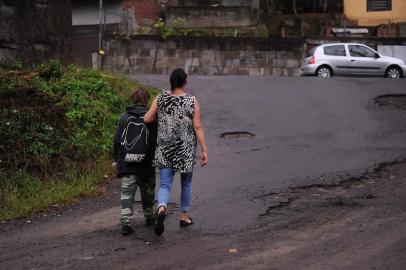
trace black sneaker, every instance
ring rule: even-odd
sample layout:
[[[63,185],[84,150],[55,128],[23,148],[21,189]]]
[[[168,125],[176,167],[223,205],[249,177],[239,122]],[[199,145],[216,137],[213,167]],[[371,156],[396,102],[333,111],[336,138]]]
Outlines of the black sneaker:
[[[129,225],[122,225],[121,232],[122,230],[122,235],[128,235],[134,232],[133,228]]]
[[[154,230],[155,232],[158,236],[162,235],[164,231],[164,222],[166,215],[165,211],[162,211],[158,213],[156,221]]]

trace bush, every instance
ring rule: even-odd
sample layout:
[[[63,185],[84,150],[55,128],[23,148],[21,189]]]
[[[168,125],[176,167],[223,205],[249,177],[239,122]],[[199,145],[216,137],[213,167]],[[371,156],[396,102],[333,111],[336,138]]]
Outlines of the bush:
[[[100,172],[104,175],[107,170],[106,166],[117,121],[129,102],[130,93],[137,83],[118,76],[107,74],[91,69],[82,69],[75,66],[64,67],[55,61],[28,69],[16,69],[0,70],[0,178],[0,220],[18,217],[31,211],[42,209],[59,199],[45,190],[42,200],[39,190],[48,189],[52,186],[60,187],[60,193],[75,186],[85,192],[70,192],[63,201],[91,192],[101,181]],[[81,178],[86,175],[86,182],[91,183],[88,189],[83,189],[75,179]],[[155,89],[149,89],[152,96],[159,92]],[[22,203],[26,198],[29,202]]]

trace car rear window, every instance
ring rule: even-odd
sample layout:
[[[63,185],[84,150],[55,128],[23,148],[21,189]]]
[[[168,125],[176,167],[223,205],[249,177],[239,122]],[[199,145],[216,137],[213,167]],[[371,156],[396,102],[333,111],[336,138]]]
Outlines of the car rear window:
[[[333,45],[331,46],[325,46],[324,49],[324,53],[325,55],[336,56],[346,56],[345,46],[343,45]]]
[[[306,57],[308,57],[313,56],[315,51],[317,47],[314,47],[308,51],[306,55]]]

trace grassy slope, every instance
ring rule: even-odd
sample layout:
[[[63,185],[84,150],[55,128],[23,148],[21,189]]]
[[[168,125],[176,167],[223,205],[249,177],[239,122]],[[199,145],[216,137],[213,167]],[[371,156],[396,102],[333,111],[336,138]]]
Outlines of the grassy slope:
[[[56,63],[49,63],[29,69],[24,69],[20,67],[7,70],[0,70],[0,220],[6,220],[20,217],[35,211],[43,210],[53,204],[70,202],[79,197],[96,194],[105,174],[111,174],[109,154],[117,120],[129,102],[128,98],[131,92],[138,84],[120,77],[88,69],[81,69],[75,66],[63,67]],[[159,90],[149,88],[151,96],[155,96]]]

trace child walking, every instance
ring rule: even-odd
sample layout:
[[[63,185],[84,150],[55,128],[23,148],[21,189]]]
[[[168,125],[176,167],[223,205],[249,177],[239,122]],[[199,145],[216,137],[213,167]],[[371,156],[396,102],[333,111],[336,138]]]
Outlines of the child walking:
[[[203,127],[201,121],[199,104],[196,98],[190,94],[186,93],[187,75],[183,69],[175,69],[170,76],[171,91],[162,93],[154,100],[150,109],[144,116],[145,123],[152,123],[158,114],[158,136],[157,147],[155,155],[155,165],[160,168],[160,187],[158,195],[158,213],[155,228],[155,233],[160,236],[164,231],[164,221],[166,216],[169,197],[173,183],[173,179],[175,172],[180,173],[181,181],[181,210],[179,223],[182,228],[193,224],[193,219],[188,215],[192,191],[192,185],[193,167],[195,162],[197,145],[196,138],[199,142],[201,150],[201,166],[205,166],[208,161],[208,156]]]
[[[144,124],[144,115],[148,110],[149,93],[146,89],[139,87],[133,93],[131,97],[133,105],[126,108],[126,112],[120,118],[114,139],[113,153],[113,157],[117,170],[117,175],[121,180],[121,216],[122,234],[127,235],[133,232],[132,224],[133,222],[133,205],[135,193],[138,187],[140,187],[142,204],[145,220],[147,226],[152,226],[155,222],[153,206],[154,206],[156,181],[155,176],[155,169],[152,163],[156,148],[157,132],[157,123],[153,121],[148,124]]]

